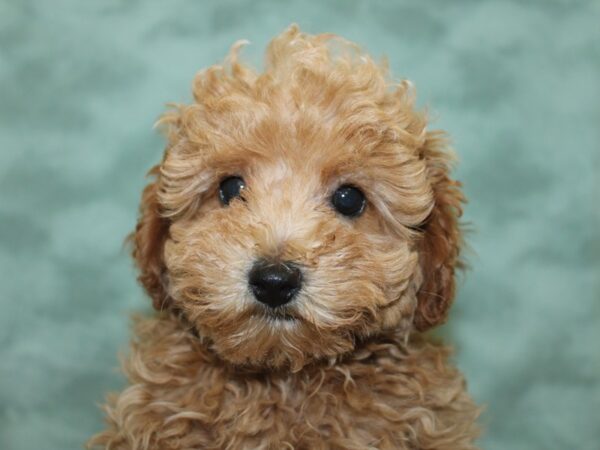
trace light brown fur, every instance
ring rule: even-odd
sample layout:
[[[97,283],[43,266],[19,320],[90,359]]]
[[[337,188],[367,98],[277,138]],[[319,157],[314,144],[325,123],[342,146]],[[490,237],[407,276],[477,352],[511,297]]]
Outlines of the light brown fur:
[[[139,319],[126,371],[132,385],[106,406],[109,428],[93,438],[89,444],[115,449],[452,449],[473,448],[477,410],[466,393],[462,376],[447,363],[447,348],[429,343],[419,333],[444,321],[454,295],[454,272],[460,265],[461,236],[458,221],[463,200],[459,184],[448,177],[450,159],[442,132],[426,131],[426,116],[413,109],[413,94],[409,82],[391,84],[384,70],[350,43],[331,35],[306,36],[293,25],[268,46],[266,69],[260,75],[238,61],[236,44],[225,66],[213,66],[195,77],[193,104],[178,106],[161,120],[170,140],[162,162],[151,171],[155,179],[143,192],[140,220],[133,238],[135,259],[141,271],[140,279],[160,312],[155,317]],[[246,277],[254,260],[266,257],[297,262],[303,269],[305,284],[289,309],[294,318],[290,321],[271,318],[249,291]],[[345,182],[362,188],[368,203],[364,214],[354,220],[339,216],[328,201],[333,191]],[[216,195],[220,180],[229,175],[242,175],[247,185],[242,198],[223,208]]]

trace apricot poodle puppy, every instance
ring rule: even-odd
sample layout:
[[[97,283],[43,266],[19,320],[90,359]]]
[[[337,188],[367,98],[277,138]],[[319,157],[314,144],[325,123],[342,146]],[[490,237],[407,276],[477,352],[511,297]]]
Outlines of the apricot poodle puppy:
[[[237,43],[223,66],[213,66],[197,74],[193,84],[194,104],[177,106],[160,120],[169,140],[162,162],[151,170],[153,181],[143,192],[140,220],[132,237],[134,257],[141,274],[139,279],[152,299],[157,314],[136,320],[135,335],[125,369],[131,385],[107,402],[107,429],[90,440],[89,446],[113,449],[473,449],[478,411],[466,391],[463,376],[448,363],[448,349],[422,336],[422,332],[444,321],[454,294],[461,242],[458,220],[463,200],[459,184],[449,178],[450,159],[442,132],[427,130],[425,114],[415,111],[410,82],[391,83],[387,71],[354,45],[333,35],[306,35],[293,25],[268,45],[265,70],[260,74],[239,61]]]

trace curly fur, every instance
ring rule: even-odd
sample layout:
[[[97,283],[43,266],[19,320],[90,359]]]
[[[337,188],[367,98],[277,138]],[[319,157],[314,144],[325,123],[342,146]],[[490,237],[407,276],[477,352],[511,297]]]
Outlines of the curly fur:
[[[444,321],[454,296],[454,271],[460,267],[461,232],[458,223],[464,199],[458,182],[449,179],[450,159],[442,132],[426,130],[426,115],[414,110],[412,86],[407,82],[391,83],[385,71],[352,44],[332,35],[306,36],[293,25],[269,45],[265,71],[259,74],[238,61],[239,43],[234,46],[226,65],[211,67],[197,75],[193,86],[194,104],[178,106],[160,121],[167,131],[168,145],[162,162],[150,171],[155,180],[143,192],[140,221],[132,238],[141,281],[160,313],[138,321],[126,371],[132,385],[106,406],[109,428],[89,443],[115,449],[182,449],[187,448],[266,449],[294,448],[301,449],[445,449],[472,448],[477,410],[466,393],[462,376],[447,363],[447,349],[427,342],[418,334]],[[298,296],[285,311],[293,320],[274,319],[250,294],[246,277],[255,259],[265,257],[293,261],[302,266],[305,282]],[[346,182],[362,188],[369,203],[363,215],[354,220],[338,216],[328,202],[333,190]],[[241,198],[222,208],[216,195],[220,180],[229,175],[242,175],[247,185]]]

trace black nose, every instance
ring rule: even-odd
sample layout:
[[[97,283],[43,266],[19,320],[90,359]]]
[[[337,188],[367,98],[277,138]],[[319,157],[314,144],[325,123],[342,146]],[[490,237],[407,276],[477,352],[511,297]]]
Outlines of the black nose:
[[[291,263],[283,262],[270,262],[262,260],[255,263],[249,274],[249,286],[256,299],[270,307],[274,308],[289,303],[300,289],[302,280],[301,270]]]

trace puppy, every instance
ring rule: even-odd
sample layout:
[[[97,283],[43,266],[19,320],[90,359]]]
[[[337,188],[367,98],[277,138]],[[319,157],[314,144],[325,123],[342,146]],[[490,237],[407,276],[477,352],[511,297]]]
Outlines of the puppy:
[[[427,130],[425,114],[415,111],[410,82],[390,83],[386,71],[354,45],[332,35],[306,35],[293,25],[269,44],[264,73],[258,73],[237,60],[241,42],[234,46],[225,66],[214,66],[197,74],[193,84],[194,104],[178,106],[160,119],[169,139],[162,162],[151,170],[153,181],[143,191],[140,219],[132,239],[140,281],[152,299],[157,314],[135,320],[135,335],[125,369],[131,385],[106,405],[108,428],[90,441],[89,445],[112,449],[473,449],[478,411],[466,391],[463,377],[448,362],[448,348],[428,342],[420,333],[444,321],[454,296],[461,241],[458,219],[464,199],[458,183],[449,177],[450,158],[442,132]]]

